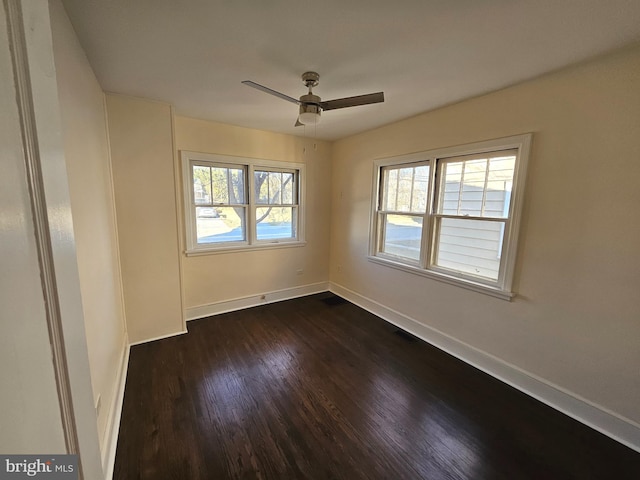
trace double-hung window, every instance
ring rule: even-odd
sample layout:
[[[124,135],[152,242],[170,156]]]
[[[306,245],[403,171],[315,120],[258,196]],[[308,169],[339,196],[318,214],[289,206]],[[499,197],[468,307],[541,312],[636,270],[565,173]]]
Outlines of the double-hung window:
[[[375,164],[374,204],[372,210],[370,258],[374,261],[507,299],[513,296],[511,288],[515,259],[518,226],[524,186],[524,179],[531,135],[522,135],[497,140],[379,160]]]
[[[301,164],[188,152],[182,153],[182,169],[184,196],[187,254],[256,248],[303,245],[302,196],[305,165]]]

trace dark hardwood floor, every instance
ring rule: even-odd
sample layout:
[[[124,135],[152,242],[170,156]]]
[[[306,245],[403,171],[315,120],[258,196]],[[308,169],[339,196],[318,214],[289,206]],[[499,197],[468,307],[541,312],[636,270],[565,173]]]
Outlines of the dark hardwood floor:
[[[327,293],[189,322],[189,334],[132,347],[116,459],[114,479],[426,479],[640,479],[640,454],[618,443],[413,337],[400,334],[393,326],[355,306]]]

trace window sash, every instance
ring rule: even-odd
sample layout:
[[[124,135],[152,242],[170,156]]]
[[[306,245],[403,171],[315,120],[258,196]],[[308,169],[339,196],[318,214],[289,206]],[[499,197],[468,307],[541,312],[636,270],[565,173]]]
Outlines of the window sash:
[[[429,268],[460,276],[476,281],[494,283],[499,281],[503,274],[504,266],[503,258],[504,236],[507,229],[507,219],[501,219],[482,217],[471,217],[447,215],[433,215],[434,230],[432,250],[429,264]],[[471,228],[464,224],[475,224]]]
[[[289,206],[298,204],[298,182],[299,172],[296,170],[255,167],[253,176],[255,197],[253,202],[257,205],[268,205]],[[255,183],[258,172],[267,174],[267,178],[264,180],[259,189]],[[276,179],[280,176],[280,189],[277,191],[272,191],[272,178]],[[264,193],[266,193],[266,201],[262,199]],[[262,192],[264,186],[266,192]]]
[[[243,205],[248,204],[247,195],[247,166],[243,165],[238,165],[197,161],[191,161],[190,175],[191,181],[191,188],[194,189],[194,194],[192,197],[192,204],[199,206],[220,206]],[[205,169],[209,169],[211,177],[210,180],[210,201],[198,202],[195,197],[195,173],[196,168]],[[226,196],[229,201],[214,201],[213,191],[213,178],[212,169],[222,170],[226,170],[226,177],[227,181],[226,192]],[[230,170],[242,172],[242,191],[235,195],[231,186]],[[233,197],[237,197],[235,202],[230,200]]]
[[[379,196],[378,211],[402,213],[424,214],[427,206],[430,190],[429,180],[430,170],[430,162],[422,161],[382,167],[380,177],[380,188],[383,193]],[[398,208],[398,202],[402,200],[403,195],[408,202],[407,208]],[[409,191],[402,193],[401,184],[405,184],[409,183]],[[394,204],[396,208],[389,208],[390,203]]]
[[[298,237],[298,207],[290,205],[273,205],[256,205],[254,218],[256,223],[256,242],[270,242],[284,240],[296,240]],[[276,222],[270,222],[262,225],[261,217],[268,215],[275,210],[275,218]],[[289,217],[281,214],[285,210],[291,211]],[[261,210],[268,210],[264,214],[259,212]],[[280,210],[281,213],[278,217],[278,210]]]
[[[438,191],[436,206],[434,214],[443,214],[456,215],[462,217],[501,218],[505,219],[509,217],[511,193],[518,151],[514,149],[509,149],[479,154],[442,158],[436,160],[438,183],[437,187]],[[458,190],[450,188],[456,181],[449,181],[447,170],[456,164],[460,164],[460,173],[454,172],[454,180],[459,176]],[[473,209],[470,205],[464,206],[464,202],[480,205]],[[479,167],[483,161],[485,165],[483,172]],[[499,191],[500,183],[505,187]],[[498,212],[488,215],[487,211]],[[492,203],[493,209],[487,207]],[[491,168],[496,164],[498,168]],[[458,203],[455,207],[451,203]],[[458,213],[451,213],[455,209]],[[449,193],[450,199],[446,198]]]
[[[381,211],[378,215],[379,230],[378,237],[378,253],[382,255],[401,260],[417,265],[421,265],[422,249],[423,239],[425,235],[425,225],[428,220],[428,216],[404,212],[391,212]],[[389,221],[390,217],[396,217],[396,222]]]

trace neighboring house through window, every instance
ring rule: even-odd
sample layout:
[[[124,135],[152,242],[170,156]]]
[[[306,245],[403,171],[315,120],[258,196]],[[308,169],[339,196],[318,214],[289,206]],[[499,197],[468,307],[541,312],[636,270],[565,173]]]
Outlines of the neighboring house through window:
[[[375,162],[375,177],[370,240],[370,260],[413,272],[507,299],[514,295],[511,290],[516,249],[518,228],[531,135],[522,135],[497,140],[379,160]]]

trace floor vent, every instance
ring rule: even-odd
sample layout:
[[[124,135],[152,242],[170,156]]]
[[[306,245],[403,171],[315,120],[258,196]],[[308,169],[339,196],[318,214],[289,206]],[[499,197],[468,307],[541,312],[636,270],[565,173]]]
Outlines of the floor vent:
[[[330,306],[334,306],[346,303],[348,303],[348,301],[343,298],[336,295],[332,295],[321,299],[321,301]]]

